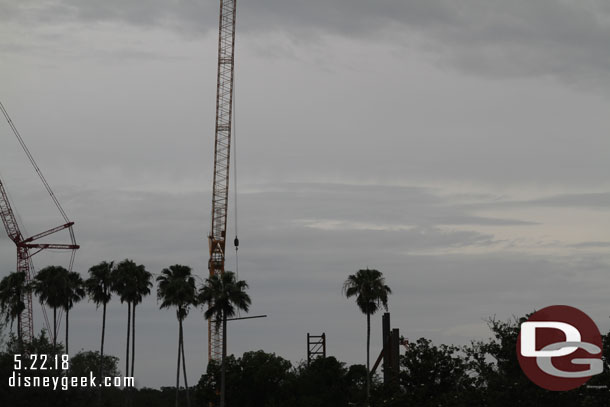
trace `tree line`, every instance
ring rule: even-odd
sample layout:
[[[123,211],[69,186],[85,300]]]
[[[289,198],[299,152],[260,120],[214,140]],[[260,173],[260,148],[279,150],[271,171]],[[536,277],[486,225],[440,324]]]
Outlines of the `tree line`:
[[[158,389],[105,389],[103,402],[99,394],[87,389],[72,389],[67,392],[50,392],[44,388],[26,392],[7,388],[5,379],[0,384],[0,400],[14,406],[35,404],[73,406],[96,403],[106,406],[121,405],[126,398],[131,406],[184,406],[213,404],[229,407],[339,407],[358,406],[387,407],[410,406],[434,407],[445,406],[465,407],[552,406],[562,405],[590,407],[608,406],[610,375],[607,362],[610,355],[610,332],[603,337],[604,372],[593,377],[586,386],[567,392],[547,391],[533,384],[523,373],[517,360],[516,347],[520,324],[528,319],[528,315],[506,321],[488,319],[491,336],[488,340],[473,340],[468,346],[436,345],[424,337],[410,343],[401,338],[405,346],[400,356],[398,376],[384,384],[379,377],[370,373],[370,326],[372,316],[381,309],[388,309],[388,297],[392,292],[379,270],[363,269],[348,277],[343,284],[343,294],[348,298],[354,298],[359,310],[366,315],[366,364],[348,365],[331,356],[295,364],[277,355],[260,350],[245,352],[240,358],[226,353],[226,338],[223,334],[223,354],[220,362],[212,360],[196,385],[189,386],[186,375],[182,322],[193,306],[207,306],[204,316],[226,327],[226,320],[239,309],[247,311],[251,301],[246,292],[247,284],[228,271],[210,278],[198,289],[188,266],[174,265],[163,270],[157,278],[157,294],[161,308],[175,308],[178,322],[178,349],[175,386]],[[30,286],[15,272],[0,281],[0,309],[8,323],[18,319],[23,306],[19,301],[25,291],[33,290],[41,301],[54,309],[61,308],[66,311],[66,326],[70,308],[86,296],[103,308],[101,350],[81,352],[71,358],[70,374],[81,375],[96,371],[99,377],[118,374],[118,358],[103,354],[106,306],[114,294],[128,305],[126,367],[133,375],[135,347],[135,308],[152,289],[152,275],[142,266],[125,259],[118,264],[103,262],[89,269],[89,278],[83,281],[56,267],[40,270]],[[0,374],[4,378],[12,373],[12,355],[24,347],[18,331],[18,337],[12,336],[0,354]],[[48,339],[44,331],[29,345],[33,354],[63,352],[65,345],[58,343],[56,330]],[[52,275],[61,276],[61,284],[51,279]],[[179,385],[181,367],[185,385]],[[65,350],[68,344],[68,329],[66,329]],[[59,292],[61,301],[54,299]]]
[[[56,354],[69,352],[69,314],[72,307],[87,296],[97,306],[102,308],[102,323],[100,347],[97,358],[98,362],[92,371],[99,372],[99,377],[109,376],[109,360],[104,353],[104,346],[106,326],[106,309],[113,296],[117,296],[121,303],[127,303],[127,316],[125,370],[124,376],[135,376],[135,332],[136,308],[151,292],[153,275],[144,266],[126,258],[117,264],[105,261],[89,268],[89,278],[83,279],[78,272],[71,272],[60,266],[49,266],[41,269],[29,283],[23,272],[12,272],[0,281],[0,311],[11,326],[17,321],[17,336],[10,346],[14,353],[39,353],[26,348],[44,345],[46,338],[44,334],[32,343],[24,343],[21,328],[21,316],[25,308],[24,296],[30,293],[36,295],[41,303],[53,310],[51,338],[49,342],[50,349],[45,348],[43,353]],[[202,306],[206,308],[204,317],[213,320],[219,327],[222,323],[226,334],[226,319],[234,316],[237,310],[248,311],[251,300],[246,292],[247,282],[238,280],[233,272],[229,271],[211,276],[197,289],[190,266],[176,264],[163,269],[157,279],[157,297],[160,302],[160,308],[175,308],[178,322],[178,348],[175,405],[179,404],[180,371],[182,366],[187,406],[191,406],[185,360],[183,322],[191,307]],[[65,340],[63,344],[58,342],[58,311],[65,311]],[[223,348],[222,361],[226,356],[226,335],[223,335]],[[225,387],[222,379],[220,388]],[[224,378],[224,368],[220,369]],[[224,400],[224,390],[220,395]]]
[[[610,375],[607,369],[601,374],[593,377],[585,386],[566,392],[547,391],[533,384],[521,371],[515,352],[520,323],[526,320],[525,316],[504,321],[489,319],[490,339],[473,341],[465,346],[435,344],[425,337],[410,342],[400,355],[400,370],[397,382],[384,385],[377,374],[371,377],[369,405],[373,407],[401,407],[406,406],[429,407],[548,407],[566,406],[583,407],[600,407],[608,405]],[[294,363],[272,353],[259,350],[246,352],[240,358],[229,354],[226,359],[226,407],[335,407],[366,406],[366,390],[367,370],[364,364],[347,365],[332,356]],[[0,354],[0,398],[5,404],[17,407],[39,405],[74,407],[97,404],[97,393],[88,389],[71,389],[65,392],[45,389],[20,389],[8,388],[5,378],[11,374],[13,365],[12,354],[17,348],[17,341],[14,337]],[[174,405],[177,390],[180,395],[179,406],[186,407],[186,388],[169,386],[158,389],[143,388],[132,390],[132,406],[153,407]],[[197,383],[190,387],[192,405],[200,406],[218,402],[217,390],[221,379],[220,365],[212,361]],[[98,367],[99,351],[85,351],[72,356],[70,365],[71,375],[84,375]],[[123,406],[126,390],[111,388],[105,390],[103,406]],[[36,352],[49,354],[53,348],[52,340],[43,333],[33,340]],[[105,371],[118,374],[118,358],[105,356]],[[606,362],[610,356],[610,333],[604,336],[603,358]]]

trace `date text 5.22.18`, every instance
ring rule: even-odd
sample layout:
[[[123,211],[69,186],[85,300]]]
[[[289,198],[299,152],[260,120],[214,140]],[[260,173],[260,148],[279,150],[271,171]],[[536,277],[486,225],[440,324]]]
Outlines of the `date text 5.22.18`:
[[[29,357],[24,357],[20,354],[14,354],[14,371],[27,370],[68,370],[69,366],[69,355],[65,354],[58,355],[36,354],[30,354]]]

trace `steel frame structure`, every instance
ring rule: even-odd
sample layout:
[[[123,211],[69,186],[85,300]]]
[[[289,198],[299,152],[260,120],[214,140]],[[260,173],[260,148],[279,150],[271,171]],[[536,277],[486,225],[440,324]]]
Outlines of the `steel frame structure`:
[[[318,336],[308,334],[307,335],[307,364],[309,365],[315,357],[319,357],[326,358],[326,337],[325,332]]]
[[[233,105],[234,59],[236,0],[220,0],[217,85],[216,106],[215,135],[214,164],[211,232],[208,237],[209,247],[209,258],[208,267],[210,277],[224,272],[229,184],[230,154]],[[208,359],[219,361],[222,356],[222,325],[217,326],[209,320],[208,327]]]

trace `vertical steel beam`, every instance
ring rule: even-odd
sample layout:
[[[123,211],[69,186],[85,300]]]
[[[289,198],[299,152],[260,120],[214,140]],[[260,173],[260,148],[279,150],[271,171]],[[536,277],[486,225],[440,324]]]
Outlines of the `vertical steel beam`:
[[[383,376],[384,384],[389,382],[390,378],[391,353],[389,352],[390,342],[390,313],[384,313],[382,318],[382,322],[383,356]]]
[[[25,307],[24,311],[21,313],[20,324],[19,328],[21,332],[24,343],[30,344],[34,338],[33,324],[32,295],[30,291],[22,294]],[[30,263],[30,255],[28,247],[17,246],[17,272],[23,272],[27,278],[25,280],[27,284],[31,281]]]

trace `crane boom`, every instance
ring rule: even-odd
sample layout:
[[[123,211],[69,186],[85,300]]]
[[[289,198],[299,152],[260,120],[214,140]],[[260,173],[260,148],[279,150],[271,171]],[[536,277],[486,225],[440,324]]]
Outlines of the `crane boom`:
[[[15,244],[17,248],[17,271],[25,274],[26,282],[30,282],[33,270],[32,256],[45,249],[72,250],[69,269],[72,270],[76,250],[78,249],[72,227],[75,223],[70,221],[28,149],[5,108],[0,101],[0,109],[10,126],[27,156],[66,223],[62,225],[24,239],[20,229],[3,183],[0,178],[0,213],[7,235]],[[20,314],[19,327],[24,343],[31,343],[34,336],[32,302],[32,294],[29,292],[24,294],[25,310]],[[71,244],[35,243],[31,242],[55,233],[68,228]],[[31,254],[30,249],[39,249]]]
[[[227,215],[228,205],[230,158],[233,97],[236,0],[220,0],[217,85],[216,106],[215,138],[213,188],[211,229],[209,236],[209,252],[210,256],[208,264],[210,277],[224,272]],[[208,322],[208,360],[220,360],[222,355],[222,327]]]
[[[31,278],[30,267],[30,258],[29,247],[22,245],[23,237],[11,206],[5,188],[0,178],[0,216],[4,224],[7,234],[17,247],[17,272],[24,272],[26,282],[29,282]],[[33,318],[31,293],[27,293],[22,296],[25,308],[20,317],[19,322],[19,329],[25,343],[30,343],[33,338]]]
[[[0,178],[0,216],[4,224],[8,237],[14,242],[17,247],[17,272],[24,272],[26,282],[29,282],[31,278],[30,267],[30,257],[29,248],[19,245],[23,241],[23,237],[11,206],[5,189],[2,181]],[[22,296],[25,308],[20,317],[19,322],[19,329],[25,343],[31,343],[33,336],[33,317],[31,293],[27,293]]]
[[[16,245],[23,240],[23,238],[13,211],[10,204],[7,194],[1,179],[0,180],[0,216],[4,224],[8,236]]]

